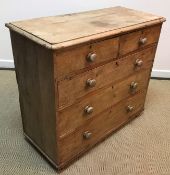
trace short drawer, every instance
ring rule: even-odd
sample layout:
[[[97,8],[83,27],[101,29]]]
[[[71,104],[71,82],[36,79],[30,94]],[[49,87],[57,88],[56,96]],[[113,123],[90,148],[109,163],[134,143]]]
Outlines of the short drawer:
[[[114,105],[120,101],[127,98],[127,97],[132,96],[141,91],[147,87],[150,75],[151,70],[149,69],[147,70],[140,72],[142,73],[137,73],[118,83],[114,85],[108,87],[88,97],[83,99],[79,102],[68,107],[58,112],[58,128],[57,133],[59,134],[60,138],[64,137],[82,125],[85,125],[87,121],[88,120],[97,115],[106,109]]]
[[[77,131],[69,135],[63,139],[59,140],[58,147],[59,153],[60,151],[60,156],[59,160],[61,163],[68,160],[73,158],[80,153],[87,150],[88,149],[105,137],[110,133],[118,128],[129,120],[136,116],[140,112],[143,110],[145,98],[146,91],[142,92],[144,93],[139,93],[134,96],[134,97],[127,99],[108,109],[92,120],[89,120],[89,122]]]
[[[150,44],[152,44],[158,42],[161,29],[161,25],[157,25],[152,27],[146,28],[142,30],[130,33],[120,36],[120,45],[119,56],[122,56],[129,53],[146,46]]]
[[[91,44],[85,45],[86,46],[81,46],[74,48],[58,52],[55,52],[54,61],[54,63],[55,77],[59,80],[66,77],[67,74],[74,74],[83,69],[93,67],[100,64],[101,63],[116,59],[118,54],[119,40],[118,36],[115,38],[109,39]]]
[[[74,103],[81,100],[80,98],[88,94],[89,93],[101,88],[108,86],[110,84],[125,78],[126,77],[130,76],[132,74],[152,67],[153,61],[155,55],[156,45],[155,47],[151,47],[139,52],[112,62],[86,72],[73,77],[72,79],[68,79],[58,82],[58,93],[56,93],[56,97],[58,97],[59,101],[58,100],[59,108],[60,109],[61,109]]]

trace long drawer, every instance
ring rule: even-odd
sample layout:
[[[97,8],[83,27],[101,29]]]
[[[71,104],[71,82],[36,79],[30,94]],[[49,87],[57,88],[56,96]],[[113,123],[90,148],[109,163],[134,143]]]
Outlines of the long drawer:
[[[138,113],[143,110],[146,92],[145,90],[141,93],[139,93],[132,97],[124,100],[110,108],[105,111],[95,118],[94,117],[91,121],[90,119],[87,124],[82,127],[79,128],[79,130],[73,133],[62,139],[59,139],[58,146],[60,154],[59,161],[61,163],[71,159],[78,155],[80,153],[86,150],[98,142],[103,138],[109,133],[115,130],[132,118]]]
[[[68,79],[58,82],[58,92],[55,97],[58,97],[58,104],[59,109],[61,109],[74,103],[80,100],[80,98],[86,95],[91,92],[104,87],[110,84],[129,76],[134,73],[151,68],[155,54],[156,46],[154,46],[128,56],[104,65],[96,68],[92,70],[86,72],[73,77],[72,79]]]
[[[68,134],[74,131],[74,130],[82,125],[85,125],[87,120],[91,119],[91,118],[100,113],[104,110],[124,99],[125,99],[129,96],[132,96],[138,92],[146,88],[148,83],[147,77],[148,78],[150,74],[151,69],[147,69],[140,73],[137,73],[118,83],[114,85],[112,85],[104,89],[100,90],[96,93],[83,99],[79,102],[68,107],[58,112],[58,129],[57,131],[60,137],[61,138],[65,137]]]

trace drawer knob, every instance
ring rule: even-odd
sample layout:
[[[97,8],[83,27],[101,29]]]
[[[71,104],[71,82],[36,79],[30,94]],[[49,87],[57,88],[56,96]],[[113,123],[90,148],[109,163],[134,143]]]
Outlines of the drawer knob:
[[[143,45],[147,43],[147,38],[140,38],[139,43]]]
[[[86,131],[85,133],[84,131],[83,137],[86,139],[90,139],[92,135],[92,133],[88,131]]]
[[[94,62],[97,56],[97,54],[93,53],[89,53],[87,56],[87,61],[92,62]]]
[[[134,90],[138,87],[138,83],[136,82],[131,82],[130,87],[133,91]]]
[[[86,82],[86,84],[90,87],[94,87],[96,84],[96,80],[94,79],[88,79]]]
[[[86,106],[85,109],[85,113],[87,114],[91,114],[93,112],[94,108],[91,106]]]
[[[143,61],[141,59],[137,59],[135,62],[135,66],[140,67],[143,65]]]
[[[134,109],[134,107],[130,105],[128,105],[127,108],[127,112],[132,112]]]

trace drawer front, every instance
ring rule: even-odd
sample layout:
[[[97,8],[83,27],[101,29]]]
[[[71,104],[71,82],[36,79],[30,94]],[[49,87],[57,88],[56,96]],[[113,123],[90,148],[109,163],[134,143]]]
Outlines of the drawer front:
[[[156,46],[155,47],[151,47],[139,52],[112,62],[99,67],[76,76],[71,79],[65,80],[58,82],[58,90],[59,94],[56,94],[59,100],[59,109],[61,109],[72,104],[77,101],[78,101],[82,100],[80,98],[86,95],[91,92],[106,86],[117,81],[129,76],[134,73],[150,68],[151,68],[155,54]],[[136,65],[136,61],[139,61],[143,61],[143,65]]]
[[[60,140],[59,141],[58,149],[60,153],[59,158],[60,163],[64,162],[75,157],[77,155],[86,150],[98,142],[108,134],[118,128],[129,120],[136,116],[133,116],[143,110],[144,103],[145,99],[146,91],[142,92],[144,93],[139,93],[137,94],[133,97],[120,102],[111,108],[110,108],[91,120],[89,120],[88,124],[85,125],[78,130],[80,131],[75,132]]]
[[[65,50],[62,52],[55,52],[54,63],[55,77],[59,80],[66,77],[67,74],[74,74],[81,70],[85,68],[91,68],[101,63],[116,59],[118,54],[119,40],[119,38],[114,38],[110,39],[98,42],[88,45],[70,49],[69,50]]]
[[[66,137],[65,136],[74,131],[74,130],[82,125],[85,125],[87,120],[91,119],[91,118],[100,113],[106,109],[114,105],[120,101],[130,96],[132,96],[138,92],[146,88],[150,77],[150,73],[152,71],[149,69],[136,74],[135,74],[120,82],[116,84],[102,90],[93,95],[83,99],[83,100],[58,112],[58,129],[57,131],[60,137],[61,138]]]
[[[161,29],[161,25],[159,25],[151,27],[138,31],[123,35],[120,38],[120,45],[119,56],[122,56],[129,53],[146,46],[150,44],[152,44],[158,42]]]

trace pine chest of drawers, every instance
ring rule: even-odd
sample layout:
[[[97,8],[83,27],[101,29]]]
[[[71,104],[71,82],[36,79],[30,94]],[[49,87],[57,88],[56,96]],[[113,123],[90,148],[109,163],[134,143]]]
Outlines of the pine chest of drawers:
[[[59,16],[41,18],[9,23],[6,25],[10,30],[19,94],[20,105],[23,124],[24,133],[26,137],[57,169],[61,169],[105,138],[111,133],[140,114],[143,110],[150,75],[158,42],[162,24],[166,20],[161,17],[121,7],[114,7],[105,9]]]

